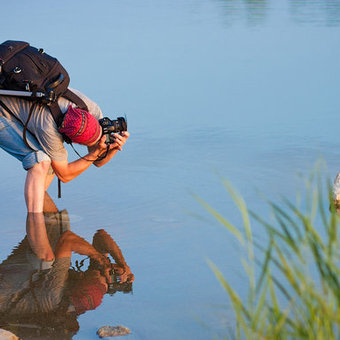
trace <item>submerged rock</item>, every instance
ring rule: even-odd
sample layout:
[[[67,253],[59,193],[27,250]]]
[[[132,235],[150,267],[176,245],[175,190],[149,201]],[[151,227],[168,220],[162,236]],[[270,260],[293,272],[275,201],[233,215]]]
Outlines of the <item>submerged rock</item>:
[[[19,340],[19,338],[14,334],[6,330],[0,329],[0,340]]]
[[[104,326],[100,328],[97,332],[100,338],[108,337],[123,336],[131,333],[131,331],[126,327],[122,326],[118,325],[120,326]]]
[[[334,181],[332,190],[333,194],[333,199],[339,203],[340,199],[340,173],[338,173]]]

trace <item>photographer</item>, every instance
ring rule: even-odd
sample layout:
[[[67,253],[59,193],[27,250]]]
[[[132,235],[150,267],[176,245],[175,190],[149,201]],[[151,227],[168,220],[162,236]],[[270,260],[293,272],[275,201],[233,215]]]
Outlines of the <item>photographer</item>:
[[[25,186],[25,199],[28,212],[43,212],[44,194],[55,175],[63,182],[70,181],[79,175],[93,164],[99,167],[109,162],[116,153],[121,150],[130,134],[126,131],[114,134],[114,139],[109,145],[106,141],[106,136],[102,134],[102,128],[98,121],[103,116],[99,106],[78,91],[72,90],[84,101],[88,108],[88,112],[75,107],[74,103],[62,97],[58,98],[58,104],[62,113],[64,113],[64,119],[59,131],[47,105],[33,105],[29,100],[18,97],[0,96],[0,101],[4,104],[0,106],[0,147],[22,162],[23,167],[27,172]],[[72,162],[68,162],[66,148],[65,150],[63,135],[69,138],[72,142],[88,146],[88,154]],[[24,125],[28,121],[25,139],[24,137]]]

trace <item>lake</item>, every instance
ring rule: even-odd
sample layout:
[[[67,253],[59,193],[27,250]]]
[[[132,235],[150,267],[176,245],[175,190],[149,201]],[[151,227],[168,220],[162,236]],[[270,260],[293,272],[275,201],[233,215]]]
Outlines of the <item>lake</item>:
[[[59,59],[71,74],[71,86],[80,90],[98,103],[106,115],[112,118],[126,114],[131,135],[123,151],[109,164],[99,169],[93,167],[73,181],[62,186],[62,198],[57,200],[57,184],[53,182],[49,191],[59,209],[68,209],[71,231],[91,242],[96,229],[103,228],[115,239],[135,276],[132,293],[106,294],[98,307],[79,316],[79,329],[72,339],[94,339],[98,328],[105,325],[124,325],[132,331],[125,339],[211,339],[216,334],[224,334],[233,321],[229,300],[207,263],[208,258],[217,265],[231,284],[243,295],[246,288],[235,243],[229,233],[208,215],[193,196],[197,194],[236,224],[241,223],[241,218],[221,182],[221,177],[228,179],[243,196],[250,207],[263,217],[269,210],[259,194],[275,200],[282,196],[295,199],[300,174],[307,175],[321,157],[327,164],[326,175],[332,178],[340,171],[338,132],[340,65],[340,1],[336,0],[181,0],[71,1],[61,0],[51,3],[45,1],[23,2],[13,0],[2,5],[2,41],[10,39],[27,41]],[[23,194],[25,172],[16,160],[1,151],[1,220],[2,230],[0,257],[2,262],[26,235],[26,211]],[[77,158],[70,148],[69,159]]]

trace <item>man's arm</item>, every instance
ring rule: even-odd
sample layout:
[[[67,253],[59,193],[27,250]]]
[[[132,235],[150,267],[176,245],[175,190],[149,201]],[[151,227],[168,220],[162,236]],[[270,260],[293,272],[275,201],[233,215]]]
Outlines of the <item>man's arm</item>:
[[[96,261],[105,268],[106,267],[110,268],[110,262],[104,255],[99,252],[88,242],[84,239],[72,232],[68,230],[63,233],[59,239],[56,245],[55,250],[55,258],[71,257],[73,251],[74,252],[81,255],[85,255],[90,257]]]
[[[105,138],[104,135],[97,144],[95,144],[88,153],[88,154],[81,158],[77,160],[70,163],[67,160],[63,161],[56,161],[52,160],[52,167],[54,171],[60,180],[65,183],[70,181],[79,175],[91,166],[106,149]]]
[[[92,243],[94,248],[99,252],[103,254],[109,253],[113,258],[118,265],[122,267],[128,266],[127,265],[121,251],[119,247],[112,237],[103,229],[99,229],[95,234],[93,238],[93,242]]]
[[[116,139],[115,143],[109,145],[109,149],[106,157],[102,159],[98,159],[107,152],[107,145],[105,142],[106,137],[104,135],[99,141],[99,142],[92,146],[88,146],[88,154],[81,158],[77,160],[70,163],[69,164],[67,160],[63,161],[52,161],[52,167],[54,171],[60,180],[65,183],[70,181],[79,175],[87,169],[93,164],[98,167],[100,167],[109,162],[117,152],[121,150],[126,141],[130,134],[127,131],[120,134],[116,134]]]
[[[122,151],[122,146],[126,143],[127,137],[128,139],[130,135],[128,131],[124,131],[119,134],[117,132],[115,135],[115,143],[109,145],[109,149],[104,152],[100,155],[102,155],[107,151],[107,153],[106,157],[100,160],[95,161],[93,164],[98,167],[100,167],[108,163],[115,155],[118,151]],[[89,146],[88,149],[89,152],[93,151],[93,147]]]
[[[75,161],[70,163],[69,164],[67,160],[65,161],[52,161],[52,167],[58,178],[64,183],[68,182],[72,180],[83,172],[90,167],[96,159],[97,157],[92,153],[88,153],[83,159],[79,159]]]
[[[119,247],[112,237],[104,230],[100,228],[96,233],[93,238],[93,242],[92,243],[94,248],[99,252],[103,254],[109,253],[113,258],[117,264],[112,265],[115,270],[120,277],[121,282],[134,282],[134,276],[131,271],[125,260],[121,251]]]

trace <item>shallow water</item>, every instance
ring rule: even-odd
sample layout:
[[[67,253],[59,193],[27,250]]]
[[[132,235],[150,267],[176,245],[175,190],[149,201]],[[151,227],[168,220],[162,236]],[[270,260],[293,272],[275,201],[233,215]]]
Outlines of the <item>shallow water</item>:
[[[258,195],[258,191],[273,199],[283,195],[294,199],[298,173],[308,174],[317,159],[323,158],[328,166],[327,174],[333,177],[339,170],[338,138],[340,34],[340,1],[263,0],[245,1],[200,0],[184,1],[102,1],[98,3],[87,1],[59,1],[48,5],[40,0],[28,3],[11,2],[2,5],[3,19],[2,40],[13,39],[27,40],[57,56],[70,71],[73,86],[97,101],[108,116],[127,115],[131,136],[124,150],[111,164],[99,169],[92,168],[74,181],[62,186],[62,199],[55,201],[60,209],[67,208],[71,222],[71,230],[90,241],[96,229],[103,227],[115,238],[135,275],[132,294],[106,295],[98,308],[81,315],[78,319],[80,329],[73,339],[94,339],[97,328],[107,324],[128,326],[132,332],[126,339],[209,339],[215,332],[221,334],[233,321],[226,296],[206,263],[207,257],[215,262],[232,284],[244,292],[246,286],[240,273],[238,255],[230,235],[207,215],[191,195],[196,193],[237,224],[240,218],[220,182],[220,176],[227,178],[243,195],[251,208],[266,216],[267,208]],[[0,184],[2,232],[0,258],[5,259],[24,236],[26,216],[23,194],[24,172],[17,162],[2,152],[0,172],[3,179]],[[56,184],[52,183],[51,197],[57,198]]]

